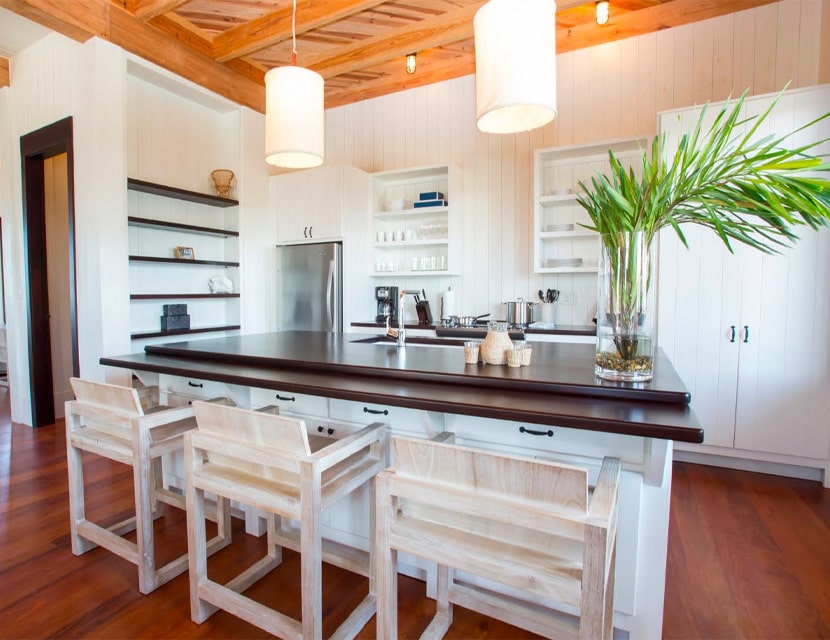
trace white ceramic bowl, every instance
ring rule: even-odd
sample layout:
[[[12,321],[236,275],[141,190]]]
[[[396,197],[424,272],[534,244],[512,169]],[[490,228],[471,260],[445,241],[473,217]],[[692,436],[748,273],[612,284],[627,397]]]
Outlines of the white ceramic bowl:
[[[398,199],[394,199],[389,202],[389,210],[401,210],[405,208],[405,201],[402,197]]]

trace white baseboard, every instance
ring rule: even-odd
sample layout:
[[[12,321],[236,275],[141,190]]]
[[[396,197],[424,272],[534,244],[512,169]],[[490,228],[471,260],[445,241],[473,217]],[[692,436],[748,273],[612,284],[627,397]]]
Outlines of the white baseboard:
[[[705,465],[802,479],[822,482],[824,473],[824,464],[820,461],[810,461],[805,464],[795,464],[776,461],[751,459],[733,455],[727,455],[685,450],[675,448],[674,461],[688,462]]]

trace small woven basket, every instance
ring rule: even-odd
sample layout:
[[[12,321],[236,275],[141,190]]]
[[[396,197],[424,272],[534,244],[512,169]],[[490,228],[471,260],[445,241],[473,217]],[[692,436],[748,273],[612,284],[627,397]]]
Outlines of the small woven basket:
[[[217,194],[220,198],[229,198],[231,189],[233,185],[234,175],[232,171],[223,169],[214,170],[211,174]]]

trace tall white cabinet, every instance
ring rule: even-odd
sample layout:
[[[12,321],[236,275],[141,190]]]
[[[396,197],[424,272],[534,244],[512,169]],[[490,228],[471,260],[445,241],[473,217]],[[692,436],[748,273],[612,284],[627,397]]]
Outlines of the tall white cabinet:
[[[692,408],[700,419],[705,432],[704,445],[677,445],[679,449],[825,470],[825,484],[830,453],[830,281],[830,230],[800,229],[798,243],[776,255],[767,255],[739,245],[730,253],[713,233],[697,226],[684,229],[690,248],[685,250],[673,230],[665,230],[660,236],[658,340],[692,394]],[[830,104],[830,85],[785,93],[761,134],[790,132],[825,112]],[[681,132],[698,118],[699,108],[661,113],[660,128],[675,144]],[[793,137],[793,145],[830,137],[830,122]],[[773,98],[764,96],[746,101],[747,116],[760,112]],[[830,144],[825,144],[824,154],[830,152]]]

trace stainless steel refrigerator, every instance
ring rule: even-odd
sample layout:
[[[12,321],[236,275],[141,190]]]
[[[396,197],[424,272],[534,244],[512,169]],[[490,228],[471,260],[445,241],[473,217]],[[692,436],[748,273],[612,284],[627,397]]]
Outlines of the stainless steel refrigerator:
[[[342,245],[338,242],[326,243],[277,246],[277,306],[277,322],[279,330],[303,330],[339,332],[343,329],[342,281]]]

